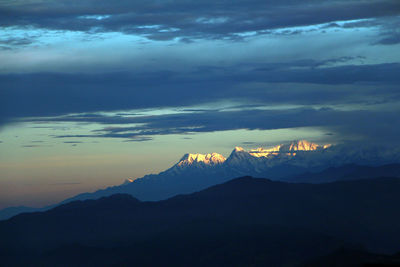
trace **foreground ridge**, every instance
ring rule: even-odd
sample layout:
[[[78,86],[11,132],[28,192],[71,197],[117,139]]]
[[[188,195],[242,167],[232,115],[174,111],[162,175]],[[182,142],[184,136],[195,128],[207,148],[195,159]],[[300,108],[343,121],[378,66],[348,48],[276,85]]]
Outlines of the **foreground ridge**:
[[[392,254],[398,252],[400,215],[395,204],[400,202],[400,178],[385,178],[339,182],[324,184],[294,184],[247,176],[239,178],[190,194],[176,196],[166,200],[154,202],[143,202],[129,195],[119,194],[94,200],[72,202],[44,212],[19,215],[7,221],[0,222],[0,255],[5,265],[54,266],[67,259],[70,266],[81,264],[95,266],[120,265],[164,266],[167,258],[168,266],[226,266],[238,261],[240,266],[291,266],[295,263],[315,262],[316,266],[325,266],[331,254],[340,249],[362,249],[373,253]],[[375,257],[375,261],[382,261]]]

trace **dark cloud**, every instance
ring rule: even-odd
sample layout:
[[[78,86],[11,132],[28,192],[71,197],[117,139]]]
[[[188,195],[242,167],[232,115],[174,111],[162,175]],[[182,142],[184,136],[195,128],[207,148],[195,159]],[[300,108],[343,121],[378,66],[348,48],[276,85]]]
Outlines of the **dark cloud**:
[[[33,41],[33,39],[25,37],[9,37],[11,38],[1,39],[0,40],[0,45],[27,45],[32,43]]]
[[[380,33],[381,39],[376,42],[376,44],[387,45],[392,45],[399,44],[400,42],[400,17],[396,17],[396,18],[387,19],[387,23],[384,24],[381,29]]]
[[[332,23],[321,28],[353,28],[358,29],[366,27],[373,27],[379,29],[378,39],[371,44],[376,45],[392,45],[400,43],[400,16],[391,16],[387,17],[383,17],[371,19],[344,23],[342,26],[336,23]]]
[[[117,31],[142,35],[154,40],[166,40],[180,37],[190,40],[194,38],[238,38],[234,34],[252,31],[265,31],[271,29],[327,23],[340,20],[351,20],[390,16],[400,14],[400,5],[397,0],[357,1],[323,1],[307,0],[303,1],[283,0],[264,1],[260,0],[241,0],[231,1],[221,0],[213,1],[209,0],[201,1],[188,0],[160,1],[153,0],[145,1],[106,1],[83,0],[79,1],[46,1],[34,2],[20,1],[15,4],[0,5],[0,26],[31,26],[49,29],[96,32],[101,31]]]
[[[127,138],[129,138],[129,139],[122,141],[125,142],[139,142],[150,141],[154,139],[152,137],[142,136],[132,136]]]
[[[262,64],[244,64],[226,67],[219,70],[204,68],[183,73],[168,71],[137,73],[120,72],[116,73],[82,74],[43,73],[23,74],[0,74],[0,124],[12,121],[19,117],[30,117],[64,115],[70,113],[87,113],[79,116],[82,121],[101,122],[105,119],[94,112],[102,111],[112,111],[133,109],[187,106],[223,100],[233,100],[256,105],[277,104],[324,104],[381,102],[399,101],[400,95],[397,85],[400,81],[400,63],[368,65],[360,65],[328,66],[333,63],[348,60],[346,57],[319,62],[311,60],[297,61],[290,63]],[[116,123],[125,123],[130,119],[123,116],[109,118]],[[66,116],[62,121],[69,121]],[[77,121],[76,117],[70,120]]]
[[[47,147],[51,147],[51,145],[23,145],[20,147],[27,148],[32,148]]]
[[[35,38],[25,37],[12,37],[2,38],[0,35],[0,50],[11,50],[16,47],[21,47],[29,45],[35,42]]]
[[[245,129],[252,130],[264,130],[305,127],[320,127],[325,129],[332,135],[339,139],[352,138],[357,137],[357,139],[374,140],[380,142],[388,142],[400,134],[400,120],[396,113],[400,110],[394,111],[379,111],[357,110],[346,111],[327,108],[316,109],[304,108],[299,109],[269,110],[212,111],[208,112],[174,114],[153,116],[140,116],[136,118],[132,118],[130,122],[140,123],[140,126],[112,127],[105,127],[84,135],[58,135],[57,138],[86,138],[90,137],[113,138],[123,138],[132,141],[148,141],[154,136],[160,135],[198,133],[231,130]]]
[[[396,32],[396,33],[389,34],[385,37],[377,42],[377,44],[389,45],[398,44],[400,43],[400,32]]]

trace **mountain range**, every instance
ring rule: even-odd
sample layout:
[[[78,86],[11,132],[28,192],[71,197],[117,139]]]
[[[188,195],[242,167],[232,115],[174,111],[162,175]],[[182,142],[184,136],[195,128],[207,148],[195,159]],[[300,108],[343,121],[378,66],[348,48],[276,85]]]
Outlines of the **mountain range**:
[[[384,178],[344,181],[320,184],[288,183],[259,178],[243,177],[190,194],[182,195],[160,201],[143,202],[129,195],[119,194],[94,200],[76,201],[61,205],[48,211],[21,214],[0,223],[0,266],[124,266],[128,265],[147,266],[301,266],[308,263],[312,266],[331,266],[323,263],[333,258],[349,257],[347,252],[337,255],[337,251],[352,251],[351,255],[361,255],[360,262],[365,260],[377,263],[397,261],[399,257],[380,256],[376,254],[392,254],[400,251],[400,214],[397,209],[400,202],[400,178]]]
[[[218,153],[200,154],[187,153],[172,167],[158,174],[151,174],[135,179],[127,179],[120,185],[110,187],[90,193],[84,193],[65,200],[58,204],[52,205],[38,209],[27,207],[12,207],[0,211],[0,219],[6,219],[23,212],[41,211],[76,200],[95,199],[120,193],[129,194],[143,201],[154,201],[166,199],[179,194],[192,193],[237,177],[248,175],[256,177],[265,177],[270,179],[291,182],[323,183],[346,179],[363,178],[372,178],[384,175],[390,177],[400,176],[400,150],[392,148],[388,149],[370,147],[366,148],[355,144],[337,145],[312,143],[305,140],[301,140],[266,148],[259,148],[246,151],[241,147],[235,147],[227,159]]]
[[[126,180],[123,184],[96,191],[92,193],[85,193],[66,200],[62,204],[75,200],[93,199],[118,193],[126,193],[144,201],[155,201],[169,198],[178,194],[192,193],[237,177],[249,175],[255,177],[263,177],[273,180],[279,180],[293,182],[329,182],[337,180],[341,180],[351,166],[359,166],[358,172],[363,172],[374,174],[368,177],[378,177],[385,168],[387,176],[397,177],[400,173],[399,164],[393,164],[392,168],[386,167],[390,162],[400,163],[400,155],[399,151],[394,150],[389,153],[366,151],[360,148],[346,149],[342,146],[333,146],[329,144],[321,145],[304,140],[300,140],[284,145],[279,145],[268,148],[259,148],[247,151],[240,147],[235,147],[228,159],[217,153],[203,154],[186,154],[172,167],[158,174],[146,175],[142,178]],[[344,173],[334,173],[325,180],[327,172],[336,172]],[[368,171],[379,166],[383,167],[373,172]],[[312,178],[317,176],[321,179]]]

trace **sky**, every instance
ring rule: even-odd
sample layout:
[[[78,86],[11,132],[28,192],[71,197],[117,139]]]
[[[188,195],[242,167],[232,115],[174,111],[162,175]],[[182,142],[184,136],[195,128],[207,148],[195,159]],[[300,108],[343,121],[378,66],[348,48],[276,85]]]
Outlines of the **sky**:
[[[127,178],[136,178],[151,173],[157,173],[173,165],[185,153],[204,153],[217,152],[227,157],[235,145],[250,148],[273,145],[299,139],[306,139],[319,143],[389,144],[400,147],[400,0],[306,0],[302,1],[288,0],[154,0],[140,1],[114,0],[0,0],[0,208],[19,205],[40,206],[55,203],[76,194],[122,183]]]

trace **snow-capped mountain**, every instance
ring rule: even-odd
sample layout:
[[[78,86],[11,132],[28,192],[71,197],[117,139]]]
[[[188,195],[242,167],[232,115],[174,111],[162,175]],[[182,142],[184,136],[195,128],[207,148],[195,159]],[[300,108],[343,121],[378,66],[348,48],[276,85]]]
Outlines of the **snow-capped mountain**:
[[[155,175],[148,175],[133,181],[131,186],[135,184],[165,181],[174,178],[182,177],[182,181],[177,182],[181,184],[190,181],[200,186],[202,184],[213,185],[228,179],[244,175],[250,175],[258,177],[263,177],[275,180],[280,180],[286,177],[301,174],[307,172],[317,172],[332,167],[336,167],[348,164],[354,164],[376,166],[380,165],[400,162],[400,150],[392,149],[366,148],[355,144],[337,145],[313,143],[305,140],[299,140],[286,144],[281,144],[267,148],[260,147],[255,149],[251,149],[247,151],[241,147],[235,147],[227,159],[219,153],[201,154],[186,154],[173,166],[165,171]],[[190,193],[185,191],[179,193]]]
[[[186,153],[174,166],[162,173],[167,173],[173,175],[180,175],[185,172],[222,172],[231,172],[230,168],[236,168],[240,174],[249,171],[257,173],[281,163],[289,160],[295,157],[298,153],[308,151],[323,151],[331,145],[326,145],[322,146],[305,140],[301,140],[286,144],[279,145],[269,148],[259,148],[246,151],[241,147],[235,147],[231,154],[227,159],[219,153],[199,154]]]
[[[201,154],[191,154],[189,153],[184,155],[176,165],[176,166],[183,167],[190,165],[203,166],[212,166],[217,165],[222,163],[227,159],[221,155],[217,153],[205,154],[207,155]]]
[[[272,147],[251,149],[247,151],[241,147],[235,147],[227,159],[219,153],[201,154],[196,154],[186,153],[175,165],[157,175],[185,175],[197,173],[204,175],[214,174],[223,175],[252,175],[274,179],[304,171],[321,170],[330,167],[335,167],[347,164],[354,164],[378,166],[379,165],[400,162],[400,150],[386,150],[362,147],[355,145],[342,145],[320,144],[314,143],[304,140],[300,140],[285,144],[280,144]],[[155,175],[147,175],[142,178],[152,177]]]
[[[315,165],[319,161],[307,160],[313,156],[309,153],[321,154],[331,146],[329,145],[321,145],[304,140],[294,141],[288,144],[282,144],[268,148],[258,148],[246,151],[241,147],[235,147],[228,159],[218,153],[198,154],[187,153],[174,165],[157,176],[206,176],[235,177],[242,175],[252,175],[268,177],[274,179],[289,175],[293,173],[297,174],[311,166]],[[139,179],[153,179],[154,175],[149,175]],[[285,170],[280,170],[283,165]]]
[[[315,155],[319,155],[325,152],[332,145],[321,145],[303,140],[291,142],[290,144],[282,144],[268,148],[259,148],[246,151],[241,147],[235,147],[231,154],[225,162],[226,167],[229,169],[233,169],[243,174],[250,174],[254,175],[261,174],[266,174],[268,177],[275,176],[271,170],[271,169],[279,166],[288,165],[301,168],[306,168],[313,167],[318,161],[308,160]],[[270,172],[268,175],[268,169]]]

